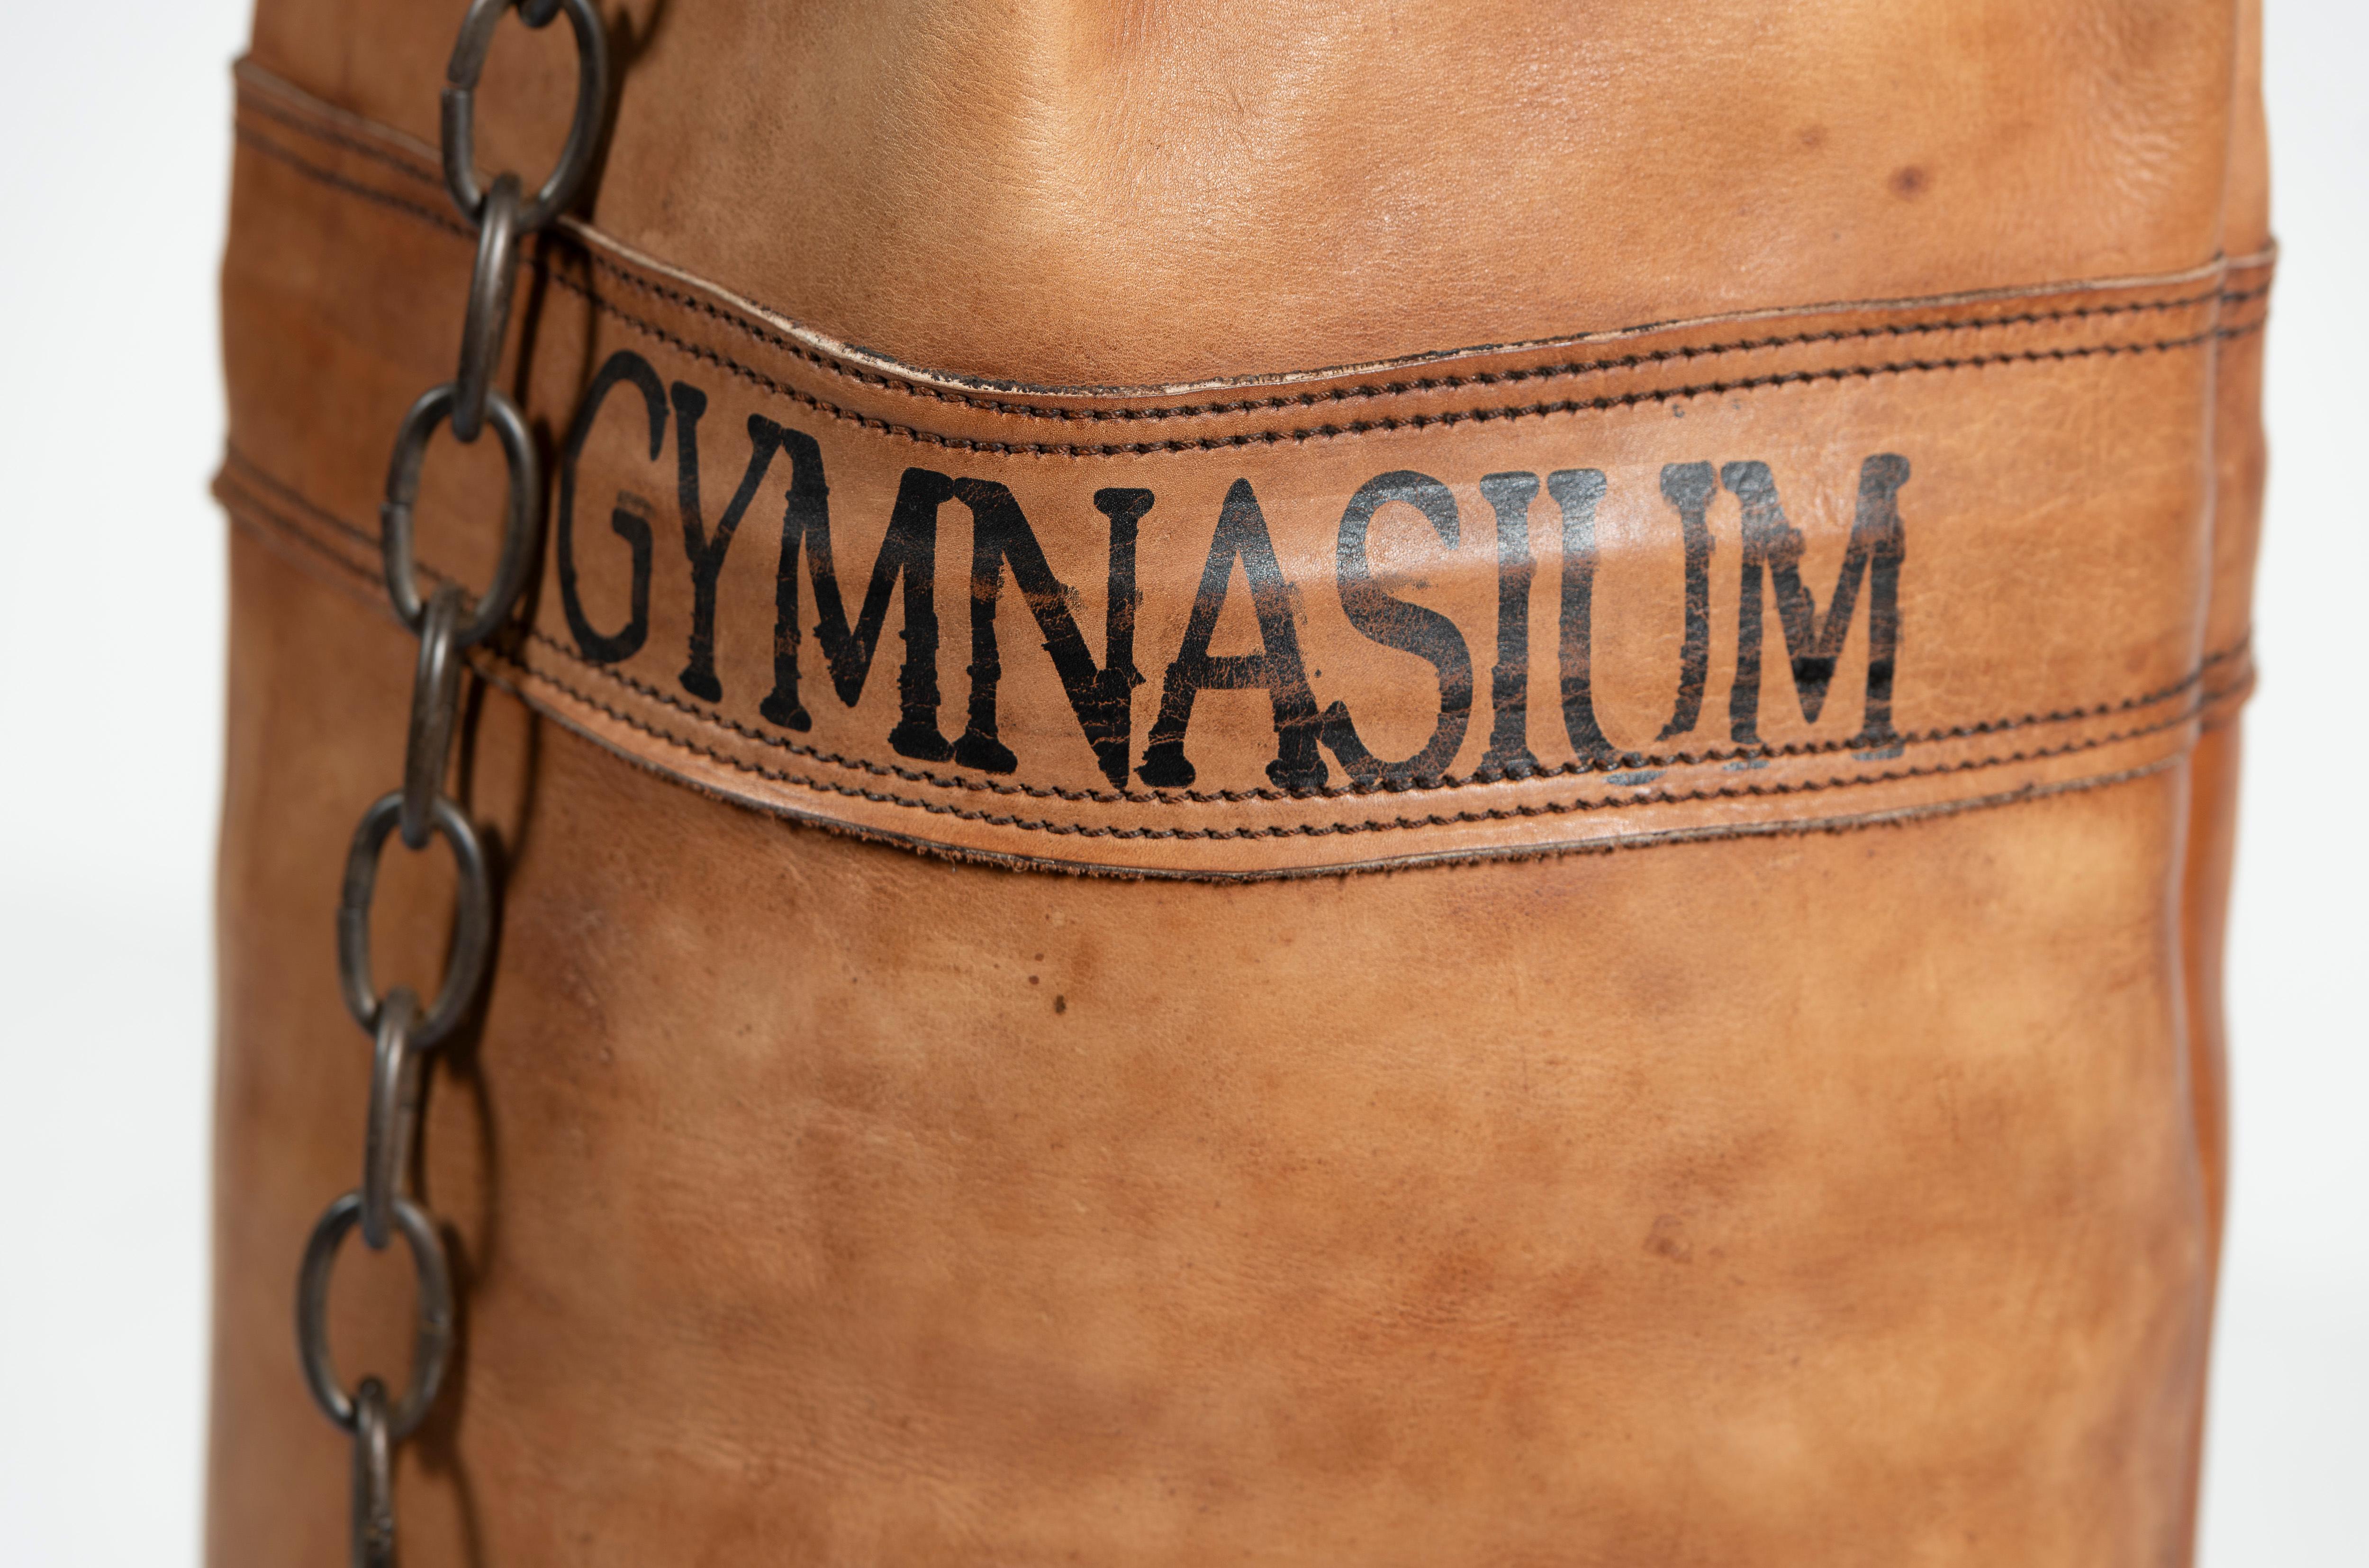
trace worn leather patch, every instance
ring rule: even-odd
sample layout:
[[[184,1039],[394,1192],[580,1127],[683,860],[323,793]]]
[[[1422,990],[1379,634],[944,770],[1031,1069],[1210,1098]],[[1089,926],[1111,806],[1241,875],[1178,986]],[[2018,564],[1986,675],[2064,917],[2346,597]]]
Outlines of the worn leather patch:
[[[969,856],[1127,876],[1261,876],[1886,822],[2127,778],[2180,756],[2209,705],[2243,689],[2245,648],[2206,641],[2213,344],[2260,326],[2268,268],[2211,263],[2177,275],[1783,309],[1364,365],[1165,388],[1031,387],[907,368],[828,338],[573,225],[534,254],[508,381],[550,450],[550,525],[529,616],[478,667],[544,712],[639,762],[732,799],[887,840]],[[373,593],[376,505],[390,432],[418,388],[449,376],[473,241],[449,211],[429,151],[248,73],[243,74],[233,243],[224,271],[234,445],[218,489],[235,518]],[[419,521],[425,569],[469,584],[490,562],[498,517],[498,464],[437,439]]]

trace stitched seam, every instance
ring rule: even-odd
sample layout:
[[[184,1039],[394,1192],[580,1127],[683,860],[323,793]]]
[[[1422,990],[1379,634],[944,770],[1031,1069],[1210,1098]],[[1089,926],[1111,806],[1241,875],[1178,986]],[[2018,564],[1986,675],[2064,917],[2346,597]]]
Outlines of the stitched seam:
[[[609,704],[504,652],[488,651],[527,678],[544,682],[616,721],[679,749],[771,782],[995,826],[1066,836],[1122,839],[1230,841],[1363,834],[1516,820],[1642,806],[1791,795],[1960,773],[2079,753],[2148,736],[2187,724],[2202,710],[2194,704],[2171,717],[2130,730],[2026,751],[2010,752],[1934,766],[1769,785],[1745,785],[1677,792],[1654,791],[1610,800],[1539,803],[1378,820],[1216,829],[1127,827],[1063,822],[982,811],[772,770],[681,737]]]
[[[803,405],[834,419],[928,447],[997,454],[1079,457],[1164,455],[1253,448],[1528,418],[1608,411],[1708,395],[1722,395],[1792,385],[2028,363],[2061,362],[2088,358],[2173,351],[2194,348],[2221,336],[2215,328],[2162,340],[2084,346],[1789,372],[1608,395],[1489,408],[1448,411],[1191,439],[1106,443],[993,441],[948,435],[896,423],[837,406],[632,315],[589,289],[553,274],[555,280],[611,315],[692,359],[707,362],[782,398]]]
[[[1271,789],[1163,792],[1070,790],[944,775],[839,755],[759,731],[714,710],[695,705],[617,670],[590,663],[538,628],[528,627],[524,634],[573,665],[694,719],[761,745],[830,765],[916,784],[982,793],[1103,805],[1202,805],[1347,798],[1401,792],[1387,786],[1326,786],[1293,791]],[[1898,738],[1903,745],[1970,738],[2040,725],[2101,717],[2157,704],[2204,682],[2212,670],[2248,652],[2249,638],[2205,657],[2192,674],[2156,692],[2085,707],[1912,733]],[[1760,758],[1793,758],[1866,749],[1866,740],[1854,738],[1670,754],[1623,753],[1617,761],[1600,765],[1576,761],[1541,769],[1528,778],[1549,778]],[[303,509],[361,544],[375,544],[361,531],[319,508],[232,448],[229,459]],[[709,750],[637,720],[561,681],[557,676],[506,655],[518,668],[594,707],[692,750]],[[1502,781],[1468,774],[1412,786],[1425,791],[1485,787]],[[441,583],[454,580],[423,559],[418,568]],[[342,557],[333,557],[365,579],[372,574]],[[795,775],[780,774],[783,781],[827,787]],[[2208,690],[2201,700],[2207,704],[2228,693]],[[269,509],[253,498],[242,498],[268,516]],[[777,775],[750,763],[762,777]],[[303,527],[281,518],[282,527]]]
[[[1656,364],[1815,344],[2002,328],[2127,314],[2173,311],[2229,297],[2211,292],[2175,299],[2026,313],[2007,316],[1884,325],[1734,340],[1551,365],[1353,385],[1257,398],[1139,408],[1072,408],[1005,400],[908,382],[853,367],[743,319],[713,303],[627,270],[613,260],[578,245],[589,264],[636,288],[701,315],[835,375],[887,391],[1012,417],[1074,423],[1148,422],[1292,409],[1613,372]]]
[[[309,163],[297,154],[248,127],[234,125],[234,138],[237,142],[269,156],[309,178],[369,201],[413,215],[445,232],[467,239],[474,239],[476,232],[449,213]]]
[[[383,145],[304,118],[297,112],[249,93],[241,87],[237,108],[363,157],[420,183],[441,189],[442,177],[441,170],[430,172],[412,159]]]
[[[779,397],[807,406],[831,418],[925,446],[996,454],[1080,457],[1162,455],[1253,448],[1516,418],[1609,411],[1625,407],[1803,384],[2020,364],[2064,362],[2089,358],[2177,351],[2256,331],[2260,324],[2232,329],[2211,328],[2175,338],[1794,371],[1585,398],[1406,416],[1190,439],[1104,443],[995,441],[948,435],[900,424],[845,408],[645,321],[584,286],[553,274],[555,280],[605,313],[693,360],[708,362]]]
[[[320,557],[364,584],[376,579],[368,568],[349,559],[301,523],[286,518],[245,491],[226,473],[216,476],[215,496],[232,518],[255,528],[258,521],[269,523],[273,531],[311,550]]]
[[[1555,414],[1594,412],[1710,395],[1722,395],[1791,384],[2180,349],[2247,333],[2254,327],[2210,328],[2181,338],[1803,370],[1596,397],[1395,417],[1191,439],[1103,443],[990,441],[930,431],[846,408],[645,320],[536,255],[537,271],[612,317],[682,353],[835,419],[928,446],[1009,454],[1068,456],[1150,455],[1213,451]],[[1665,350],[1574,366],[1523,370],[1305,394],[1291,398],[1150,410],[1072,410],[1002,405],[871,376],[772,336],[706,303],[638,278],[589,250],[575,246],[589,264],[639,288],[677,301],[830,372],[895,391],[1004,412],[1088,422],[1168,418],[1270,407],[1305,407],[1442,388],[1516,383],[1532,376],[1562,376],[1805,343],[1952,330],[2200,303],[2216,295],[1971,322],[1900,325]],[[419,218],[464,238],[474,231],[425,206],[321,168],[246,128],[236,129],[238,139],[315,180]]]

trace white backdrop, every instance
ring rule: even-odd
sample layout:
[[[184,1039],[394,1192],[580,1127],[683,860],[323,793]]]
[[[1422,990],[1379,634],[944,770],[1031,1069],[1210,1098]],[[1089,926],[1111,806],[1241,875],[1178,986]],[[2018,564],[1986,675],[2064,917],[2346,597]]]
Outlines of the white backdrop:
[[[138,0],[34,6],[17,4],[0,53],[0,270],[6,319],[0,429],[15,514],[0,526],[0,658],[11,740],[0,756],[0,1565],[186,1565],[198,1554],[203,1426],[211,1016],[209,925],[223,630],[222,522],[203,494],[223,431],[212,292],[229,147],[227,62],[242,44],[246,0]],[[2207,1568],[2369,1562],[2358,1501],[2369,1473],[2369,1036],[2354,1002],[2369,957],[2369,861],[2362,678],[2349,660],[2369,615],[2369,8],[2356,0],[2270,0],[2268,71],[2283,264],[2268,344],[2273,461],[2257,644],[2264,678],[2251,713],[2231,975],[2237,1167],[2214,1386],[2204,1531]],[[125,770],[113,758],[129,729],[170,769]]]

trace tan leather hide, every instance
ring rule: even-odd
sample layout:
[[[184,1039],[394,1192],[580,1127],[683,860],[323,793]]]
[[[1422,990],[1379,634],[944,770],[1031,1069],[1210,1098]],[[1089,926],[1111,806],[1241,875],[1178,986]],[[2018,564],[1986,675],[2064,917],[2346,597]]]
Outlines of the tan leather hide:
[[[613,131],[587,209],[532,251],[504,376],[550,454],[552,521],[521,626],[481,651],[457,789],[502,859],[501,946],[481,1026],[439,1062],[420,1173],[462,1263],[465,1359],[399,1473],[407,1562],[2163,1564],[2188,1554],[2222,1177],[2219,962],[2261,457],[2256,405],[2271,258],[2251,4],[2029,0],[1199,6],[603,0],[620,64]],[[452,365],[474,241],[444,197],[433,143],[452,0],[261,0],[239,90],[225,305],[234,613],[224,829],[212,1562],[320,1562],[343,1549],[345,1442],[310,1408],[287,1341],[288,1282],[320,1199],[352,1183],[370,1063],[338,1001],[329,919],[352,816],[399,776],[412,648],[377,589],[376,507],[395,421]],[[544,167],[574,84],[563,48],[509,25],[481,92],[487,166]],[[439,439],[419,521],[428,573],[475,585],[492,562],[499,461]],[[432,978],[450,892],[435,857],[389,868],[380,972]],[[338,1288],[340,1356],[401,1370],[403,1265],[351,1255]]]

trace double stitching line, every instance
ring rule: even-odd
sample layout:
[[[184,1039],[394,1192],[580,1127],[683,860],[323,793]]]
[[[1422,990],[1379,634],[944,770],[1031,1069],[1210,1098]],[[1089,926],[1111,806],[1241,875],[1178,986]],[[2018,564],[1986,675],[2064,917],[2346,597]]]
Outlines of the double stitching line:
[[[1364,834],[1539,818],[1642,806],[1794,795],[1962,773],[2086,752],[2176,728],[2192,720],[2206,705],[2201,701],[2153,724],[2054,746],[1940,764],[1770,785],[1724,786],[1713,789],[1643,792],[1613,799],[1548,802],[1365,821],[1203,829],[1114,826],[1055,821],[973,809],[766,768],[680,736],[590,695],[505,653],[497,655],[525,677],[544,683],[603,715],[671,746],[771,782],[995,826],[1058,835],[1124,840],[1244,841]]]
[[[2207,292],[2173,299],[1919,323],[1902,323],[1734,340],[1551,365],[1352,385],[1253,399],[1145,407],[1075,408],[1017,402],[907,382],[849,366],[696,298],[629,271],[612,260],[578,245],[587,264],[629,284],[839,376],[902,395],[933,400],[1011,417],[1076,423],[1148,422],[1281,410],[1305,410],[1325,406],[1614,372],[1658,364],[1818,344],[1997,329],[2123,315],[2169,312],[2216,301],[2226,305],[2259,297],[2268,286],[2239,293]]]

